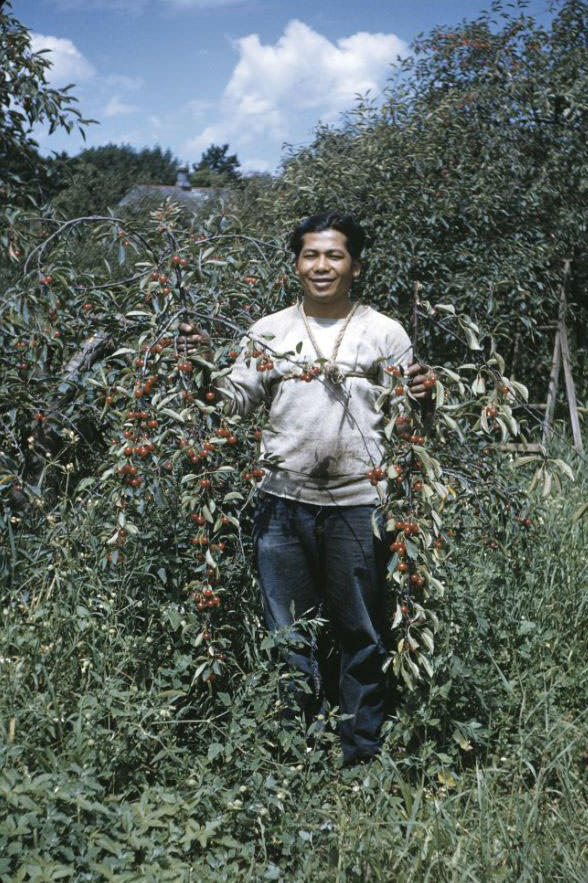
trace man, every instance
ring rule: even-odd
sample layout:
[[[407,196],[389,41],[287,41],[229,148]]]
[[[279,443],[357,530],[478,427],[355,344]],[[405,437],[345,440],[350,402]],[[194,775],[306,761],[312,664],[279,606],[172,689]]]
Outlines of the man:
[[[290,238],[303,291],[302,302],[256,321],[242,342],[242,350],[222,388],[231,412],[243,415],[265,402],[270,418],[261,440],[261,460],[264,470],[254,522],[254,545],[266,623],[270,631],[289,627],[294,620],[324,612],[333,626],[340,652],[339,700],[342,716],[340,735],[345,765],[371,759],[379,749],[384,709],[384,677],[381,667],[387,655],[382,640],[386,553],[385,544],[374,535],[372,519],[384,497],[376,476],[383,457],[382,430],[384,415],[376,409],[377,387],[391,384],[387,366],[402,367],[412,396],[428,408],[431,398],[421,366],[411,362],[411,343],[400,323],[350,298],[353,281],[360,276],[364,232],[354,218],[334,212],[312,215],[298,226]],[[305,675],[311,692],[296,697],[309,711],[313,698],[315,710],[322,705],[322,686],[312,639],[299,635],[298,644],[288,656],[289,663]],[[183,342],[190,346],[195,328],[182,324]]]

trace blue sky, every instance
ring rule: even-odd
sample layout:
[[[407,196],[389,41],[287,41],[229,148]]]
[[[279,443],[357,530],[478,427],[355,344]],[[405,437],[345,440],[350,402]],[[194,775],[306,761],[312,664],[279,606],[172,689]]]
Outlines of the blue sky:
[[[407,53],[410,42],[420,33],[440,24],[452,25],[489,7],[491,0],[298,0],[292,3],[282,0],[13,0],[13,12],[33,33],[33,47],[51,49],[51,81],[57,85],[73,82],[82,113],[101,122],[87,130],[87,144],[126,143],[138,148],[158,144],[188,163],[196,162],[209,143],[229,143],[246,171],[274,171],[281,160],[283,143],[306,144],[317,121],[336,122],[342,112],[351,108],[357,92],[377,94],[384,84],[396,55]],[[77,135],[39,133],[42,152],[64,150],[73,155],[85,146]],[[546,22],[547,0],[528,0],[527,13]]]

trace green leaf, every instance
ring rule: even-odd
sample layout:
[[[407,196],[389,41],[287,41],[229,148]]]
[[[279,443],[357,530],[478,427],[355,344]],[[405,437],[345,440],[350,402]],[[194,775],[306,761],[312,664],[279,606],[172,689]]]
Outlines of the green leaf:
[[[581,504],[574,512],[571,517],[571,520],[574,522],[580,520],[584,516],[588,514],[588,501]]]

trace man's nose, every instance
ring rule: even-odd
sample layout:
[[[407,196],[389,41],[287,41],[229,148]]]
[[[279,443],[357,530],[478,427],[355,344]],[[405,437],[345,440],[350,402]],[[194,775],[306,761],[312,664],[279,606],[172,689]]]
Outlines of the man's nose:
[[[318,255],[315,261],[315,269],[319,271],[325,271],[329,269],[329,263],[328,259],[326,255]]]

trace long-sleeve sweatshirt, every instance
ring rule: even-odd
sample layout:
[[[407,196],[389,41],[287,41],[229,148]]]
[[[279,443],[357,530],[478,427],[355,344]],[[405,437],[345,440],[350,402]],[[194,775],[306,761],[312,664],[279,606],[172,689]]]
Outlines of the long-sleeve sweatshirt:
[[[270,416],[261,438],[260,463],[266,472],[260,483],[261,491],[317,505],[346,505],[373,504],[379,501],[378,490],[368,481],[367,472],[382,462],[383,452],[382,438],[384,414],[375,407],[381,387],[389,386],[393,379],[384,369],[390,365],[407,366],[411,360],[411,342],[399,322],[360,303],[349,322],[339,347],[336,363],[343,375],[341,384],[328,380],[323,372],[308,382],[300,376],[323,365],[306,328],[300,305],[292,306],[256,321],[241,342],[241,351],[229,374],[221,383],[221,391],[229,400],[228,411],[243,415],[265,402]],[[330,360],[335,340],[346,319],[321,319],[306,317],[322,357]],[[259,370],[265,359],[274,363],[270,370]]]

